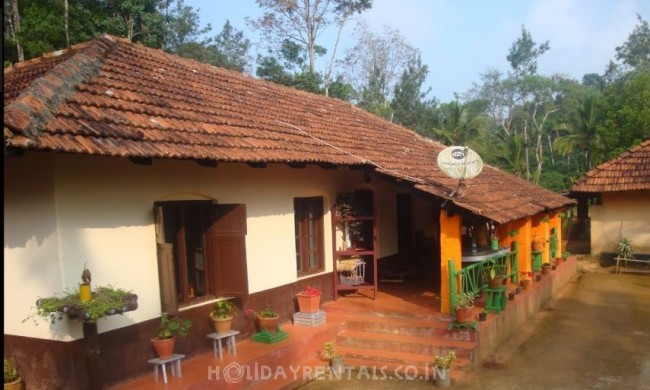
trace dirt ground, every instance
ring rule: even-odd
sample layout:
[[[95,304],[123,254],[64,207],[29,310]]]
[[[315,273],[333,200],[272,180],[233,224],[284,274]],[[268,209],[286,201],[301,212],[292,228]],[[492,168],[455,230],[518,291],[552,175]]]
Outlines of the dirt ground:
[[[603,268],[594,261],[582,260],[578,263],[580,271],[578,277],[540,313],[524,326],[517,336],[512,338],[481,366],[467,373],[462,381],[451,387],[460,390],[491,389],[495,390],[516,389],[650,389],[650,275],[614,275],[611,268]],[[300,388],[306,389],[429,389],[433,387],[432,382],[397,380],[381,381],[339,380],[335,381],[315,381]]]

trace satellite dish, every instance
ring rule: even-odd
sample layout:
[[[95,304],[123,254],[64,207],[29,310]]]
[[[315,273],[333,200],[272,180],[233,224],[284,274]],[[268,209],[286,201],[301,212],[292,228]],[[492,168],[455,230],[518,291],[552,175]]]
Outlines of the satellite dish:
[[[450,146],[441,151],[438,155],[437,160],[437,165],[445,175],[452,178],[461,180],[474,178],[480,174],[483,168],[483,163],[481,158],[475,151],[463,146]]]

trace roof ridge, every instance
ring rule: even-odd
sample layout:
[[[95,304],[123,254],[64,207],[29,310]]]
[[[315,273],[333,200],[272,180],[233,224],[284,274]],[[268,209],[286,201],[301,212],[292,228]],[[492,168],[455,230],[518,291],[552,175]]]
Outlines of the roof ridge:
[[[80,50],[63,62],[57,65],[35,81],[20,94],[12,103],[5,107],[4,120],[4,127],[14,135],[20,134],[34,140],[40,133],[40,125],[53,118],[53,114],[75,91],[75,86],[98,74],[104,60],[117,46],[117,41],[124,41],[106,34],[92,41],[76,45],[62,51],[52,52],[45,56],[39,57],[38,61],[53,55],[60,55],[68,51]]]

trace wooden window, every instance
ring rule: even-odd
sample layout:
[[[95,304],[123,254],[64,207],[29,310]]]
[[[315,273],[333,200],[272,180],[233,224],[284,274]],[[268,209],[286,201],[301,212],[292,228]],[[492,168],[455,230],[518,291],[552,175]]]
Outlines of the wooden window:
[[[176,313],[179,305],[189,304],[208,297],[221,296],[241,296],[247,293],[245,242],[245,209],[243,205],[218,205],[208,201],[170,201],[155,203],[156,230],[162,310],[171,313]]]
[[[315,273],[324,270],[324,252],[323,197],[310,197],[308,198],[294,198],[294,205],[295,235],[296,259],[297,272],[299,276]]]

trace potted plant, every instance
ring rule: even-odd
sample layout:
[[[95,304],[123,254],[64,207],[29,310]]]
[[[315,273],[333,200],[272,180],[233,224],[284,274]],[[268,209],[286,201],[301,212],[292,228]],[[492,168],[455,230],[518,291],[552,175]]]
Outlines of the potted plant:
[[[549,273],[551,269],[551,264],[549,263],[545,263],[543,264],[542,265],[542,274],[544,274],[544,275]]]
[[[161,321],[157,337],[150,339],[160,359],[166,359],[172,356],[177,335],[184,337],[187,336],[192,325],[192,321],[189,319],[181,319],[178,317],[171,317],[166,313],[161,313]]]
[[[87,267],[86,268],[87,263],[84,263],[84,268],[81,275],[82,282],[79,286],[79,302],[84,303],[90,301],[92,298],[92,293],[90,284],[91,282],[91,273]]]
[[[265,330],[270,333],[275,333],[278,329],[279,314],[273,309],[269,307],[267,307],[259,311],[256,314],[260,327],[260,330],[263,331]]]
[[[335,211],[344,223],[345,229],[345,241],[348,248],[360,246],[362,245],[364,240],[363,235],[363,222],[353,218],[366,215],[367,213],[361,202],[357,199],[353,193],[346,193],[338,196],[335,205]]]
[[[474,292],[460,292],[454,294],[454,306],[456,317],[456,322],[460,323],[471,322],[474,320],[473,311],[473,303],[475,296]]]
[[[232,325],[232,321],[234,317],[238,311],[236,305],[229,301],[223,300],[221,301],[217,301],[211,309],[209,315],[214,324],[215,331],[220,334],[227,333],[231,329]]]
[[[487,317],[487,312],[485,310],[481,310],[483,311],[479,312],[479,321],[486,321]]]
[[[451,382],[451,378],[450,371],[454,362],[456,361],[456,356],[454,351],[451,351],[445,355],[441,356],[436,355],[434,359],[434,363],[436,370],[435,381],[436,387],[450,387]]]
[[[488,279],[489,288],[493,289],[497,289],[503,285],[504,281],[505,280],[504,275],[499,274],[498,276],[495,268],[491,268],[489,272],[489,281]]]
[[[12,358],[4,358],[4,389],[16,390],[20,390],[22,387],[22,379],[18,373],[15,363],[15,360]]]
[[[329,341],[324,343],[324,349],[321,354],[322,358],[329,361],[330,363],[331,370],[335,373],[339,375],[343,372],[344,368],[344,357],[336,352],[336,348],[334,342]]]
[[[543,250],[543,240],[541,239],[537,236],[533,236],[532,241],[532,251],[535,252],[542,252]]]
[[[625,238],[623,238],[617,242],[616,247],[617,253],[617,257],[621,258],[622,259],[634,259],[633,248],[630,240]]]
[[[299,307],[299,311],[303,313],[317,313],[319,310],[320,299],[322,294],[320,290],[309,285],[308,285],[305,290],[298,293],[296,295],[298,302]]]
[[[521,285],[523,290],[527,290],[529,289],[532,282],[533,273],[529,271],[524,271],[520,273],[522,276]]]

